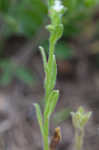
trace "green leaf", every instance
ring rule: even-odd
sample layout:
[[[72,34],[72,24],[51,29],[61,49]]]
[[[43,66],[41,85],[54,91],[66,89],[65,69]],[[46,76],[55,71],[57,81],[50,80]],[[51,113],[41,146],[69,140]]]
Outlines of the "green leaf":
[[[54,110],[56,106],[58,99],[59,95],[59,91],[58,90],[54,90],[56,91],[52,91],[54,92],[53,99],[49,107],[50,107],[50,110],[48,116],[49,118],[50,116]]]
[[[0,0],[0,12],[5,12],[3,13],[7,12],[11,2],[8,0]]]
[[[46,74],[45,87],[48,94],[49,94],[54,87],[56,82],[57,68],[56,62],[55,55],[53,55],[52,60],[53,61],[50,61],[48,65]]]
[[[70,115],[71,109],[69,108],[65,108],[60,111],[55,113],[53,117],[53,119],[55,123],[55,124],[59,124],[63,122],[68,119],[69,115]]]
[[[26,84],[33,85],[33,83],[34,83],[36,78],[35,77],[35,76],[31,74],[28,70],[22,67],[18,67],[14,70],[16,71],[14,72],[17,77],[25,82]]]
[[[48,98],[48,99],[45,106],[44,116],[46,116],[46,118],[49,118],[54,110],[59,96],[59,91],[57,90],[53,90],[55,91],[52,91]]]
[[[94,6],[96,3],[96,1],[94,0],[85,0],[85,5],[88,7]]]
[[[47,13],[47,7],[45,3],[43,1],[39,0],[21,0],[20,2],[15,0],[0,0],[0,8],[1,16],[4,20],[4,27],[3,31],[5,35],[9,35],[15,32],[21,33],[29,37],[32,37],[37,31],[42,24],[45,17]],[[4,18],[4,16],[8,16],[8,18]],[[7,32],[4,32],[5,31]]]
[[[43,137],[44,135],[43,122],[43,119],[41,118],[43,118],[41,113],[40,106],[36,103],[32,104],[35,106],[36,110],[37,118],[40,128],[42,135]]]
[[[41,52],[43,60],[44,67],[45,73],[47,70],[46,71],[47,68],[47,61],[45,53],[44,48],[40,46],[39,48]]]
[[[2,73],[2,77],[0,79],[0,84],[5,85],[6,85],[10,84],[13,78],[12,77],[12,73],[7,69],[5,69],[3,75]]]
[[[54,2],[54,0],[48,0],[48,5],[49,7],[53,6]]]
[[[60,39],[63,33],[63,26],[64,25],[60,24],[55,26],[55,30],[53,35],[52,40],[56,41]]]
[[[17,32],[19,31],[19,25],[16,19],[13,17],[9,15],[4,15],[3,18],[4,16],[4,20],[8,27],[10,31]]]
[[[0,79],[0,84],[5,85],[6,85],[10,84],[13,78],[13,74],[12,63],[8,60],[5,59],[0,61],[0,66],[3,72],[2,73]]]

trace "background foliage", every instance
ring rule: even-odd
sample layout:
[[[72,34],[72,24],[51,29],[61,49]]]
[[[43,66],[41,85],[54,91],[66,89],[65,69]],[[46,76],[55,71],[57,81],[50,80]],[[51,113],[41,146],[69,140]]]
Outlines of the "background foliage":
[[[44,21],[47,17],[47,8],[46,1],[42,0],[0,0],[0,49],[0,58],[4,52],[4,51],[3,47],[5,38],[8,38],[14,34],[21,35],[27,38],[28,39],[35,38],[35,34],[43,23]],[[68,41],[75,38],[82,31],[83,31],[85,21],[91,20],[92,16],[93,9],[96,5],[98,2],[98,0],[62,0],[63,3],[67,9],[67,10],[63,18],[64,29],[64,33],[62,38],[62,42],[60,41],[58,46],[56,48],[56,57],[60,59],[68,59],[72,57],[73,55],[73,50],[69,44]],[[1,66],[2,66],[3,74],[2,76],[4,81],[7,83],[12,79],[12,72],[6,70],[13,70],[12,66],[10,61],[8,57],[7,64],[5,59],[3,57],[0,61]],[[26,70],[25,72],[20,70],[19,72],[14,72],[20,79],[21,75],[26,82],[27,82],[27,80],[31,81],[33,75],[25,75],[28,76],[24,78],[24,74],[28,74]],[[61,51],[58,50],[61,49]],[[4,66],[2,63],[3,62]]]

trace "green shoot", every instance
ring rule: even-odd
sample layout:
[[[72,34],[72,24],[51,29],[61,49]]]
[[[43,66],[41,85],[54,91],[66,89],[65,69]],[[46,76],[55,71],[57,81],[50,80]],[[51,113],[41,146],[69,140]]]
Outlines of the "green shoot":
[[[75,144],[74,142],[75,146],[75,150],[82,150],[83,143],[84,133],[85,126],[90,118],[92,113],[90,112],[86,112],[88,113],[84,112],[84,111],[83,107],[79,107],[77,112],[76,113],[72,112],[71,115],[72,113],[72,120],[75,130]]]
[[[50,33],[49,42],[49,53],[48,62],[45,53],[44,48],[40,46],[39,48],[40,48],[43,59],[44,68],[45,76],[44,89],[45,87],[45,102],[43,114],[42,116],[41,110],[38,104],[34,104],[34,105],[36,109],[37,117],[41,132],[43,140],[43,142],[44,150],[48,150],[50,149],[49,146],[48,138],[49,136],[49,121],[52,113],[55,109],[55,107],[57,103],[59,95],[59,91],[58,90],[54,90],[55,84],[56,84],[57,68],[55,56],[54,54],[56,42],[59,40],[63,33],[62,15],[64,14],[65,9],[63,5],[62,5],[60,0],[49,0],[48,3],[48,7],[49,17],[51,21],[51,24],[46,27]]]

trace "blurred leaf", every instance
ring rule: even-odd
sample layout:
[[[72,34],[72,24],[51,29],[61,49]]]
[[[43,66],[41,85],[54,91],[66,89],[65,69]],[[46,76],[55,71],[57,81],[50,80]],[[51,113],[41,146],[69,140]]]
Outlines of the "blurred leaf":
[[[18,78],[26,83],[26,84],[33,85],[37,79],[35,75],[29,72],[29,70],[26,70],[28,69],[22,67],[18,67],[14,64],[8,60],[4,60],[0,61],[0,67],[2,70],[2,74],[0,78],[1,78],[0,81],[1,84],[6,85],[10,83],[13,79],[14,76],[18,77]]]
[[[7,84],[11,83],[12,79],[12,71],[10,61],[6,60],[1,60],[0,63],[0,67],[2,71],[0,78],[0,83],[3,85],[9,85]]]
[[[9,24],[9,23],[5,22],[6,27],[5,25],[4,31],[8,31],[7,32],[7,34],[11,34],[14,32],[18,32],[24,34],[25,36],[32,37],[36,32],[42,23],[47,13],[47,7],[45,3],[43,1],[39,0],[23,0],[19,1],[13,0],[0,0],[0,9],[1,15],[7,16],[13,20],[14,20],[14,24],[17,24],[17,31],[15,26],[15,31],[14,29],[13,22]],[[89,18],[90,14],[91,16],[92,9],[99,1],[97,0],[79,0],[81,1],[75,0],[63,0],[63,3],[68,10],[65,14],[63,20],[64,26],[65,24],[64,33],[65,37],[72,36],[74,36],[81,31],[79,25],[83,26],[81,21],[83,21]],[[6,34],[5,32],[3,33]]]
[[[68,8],[68,10],[64,16],[63,21],[65,26],[64,31],[64,36],[67,37],[75,36],[76,35],[80,32],[81,32],[81,28],[83,27],[83,22],[87,20],[87,21],[91,19],[89,18],[92,17],[92,13],[93,9],[97,4],[97,0],[63,0],[64,5]],[[98,3],[99,5],[99,0]]]
[[[6,69],[0,78],[0,84],[3,85],[7,85],[11,83],[12,79],[12,75],[10,71],[9,72],[9,68],[7,69]]]
[[[70,115],[71,109],[67,108],[64,108],[66,109],[62,109],[60,112],[56,112],[53,117],[53,121],[54,120],[56,124],[59,124],[64,121],[68,119],[69,115]]]
[[[35,81],[34,77],[35,79],[34,75],[33,75],[30,73],[29,72],[27,69],[20,67],[16,68],[16,69],[14,74],[21,80],[22,80],[27,84],[32,85]]]
[[[0,14],[5,18],[5,22],[4,31],[8,31],[7,32],[7,34],[11,34],[14,32],[18,32],[23,34],[29,37],[33,36],[33,35],[37,30],[43,22],[43,20],[45,16],[47,13],[47,8],[45,4],[40,0],[23,0],[19,1],[11,0],[0,0],[0,9],[2,13]],[[6,34],[5,32],[4,32],[5,36]],[[12,27],[16,26],[15,27],[15,28]],[[17,26],[17,31],[16,29]]]
[[[10,3],[9,0],[0,0],[0,12],[7,12],[8,11],[9,3]]]

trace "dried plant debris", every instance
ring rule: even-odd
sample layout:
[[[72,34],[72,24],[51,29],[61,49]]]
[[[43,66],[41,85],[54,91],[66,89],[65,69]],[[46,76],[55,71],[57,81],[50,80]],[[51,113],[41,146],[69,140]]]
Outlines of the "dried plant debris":
[[[61,132],[60,127],[56,127],[58,128],[55,128],[54,134],[51,140],[50,146],[50,150],[56,150],[57,147],[61,140]]]

